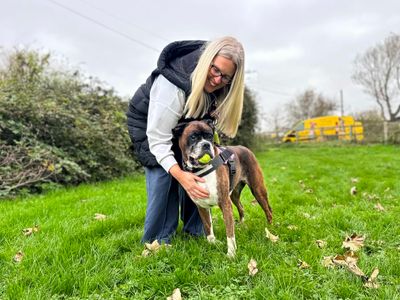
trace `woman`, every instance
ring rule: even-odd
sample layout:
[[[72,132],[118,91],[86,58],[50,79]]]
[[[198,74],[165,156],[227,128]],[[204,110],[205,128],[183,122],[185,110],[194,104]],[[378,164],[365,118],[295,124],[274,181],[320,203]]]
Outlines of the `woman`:
[[[208,191],[198,185],[203,179],[189,172],[183,171],[181,167],[180,154],[176,140],[171,132],[177,124],[187,119],[212,119],[216,125],[217,131],[231,137],[235,136],[241,119],[244,89],[244,53],[242,45],[233,37],[224,37],[209,42],[199,41],[180,41],[169,44],[161,53],[156,69],[147,80],[136,92],[130,102],[127,114],[129,131],[136,156],[145,168],[147,196],[147,205],[143,238],[142,242],[151,242],[156,239],[161,243],[169,243],[178,226],[179,212],[179,204],[181,204],[181,218],[184,224],[183,231],[193,236],[203,235],[203,226],[197,208],[188,196],[194,199],[208,198]]]

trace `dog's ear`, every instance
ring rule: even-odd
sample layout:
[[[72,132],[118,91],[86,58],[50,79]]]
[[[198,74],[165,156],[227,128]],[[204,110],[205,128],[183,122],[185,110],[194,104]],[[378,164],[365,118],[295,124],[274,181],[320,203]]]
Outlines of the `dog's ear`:
[[[173,136],[177,138],[179,138],[182,134],[184,130],[188,124],[188,122],[180,122],[182,123],[178,123],[176,127],[172,129]]]
[[[203,122],[205,122],[214,132],[215,127],[214,122],[212,119],[204,119]]]

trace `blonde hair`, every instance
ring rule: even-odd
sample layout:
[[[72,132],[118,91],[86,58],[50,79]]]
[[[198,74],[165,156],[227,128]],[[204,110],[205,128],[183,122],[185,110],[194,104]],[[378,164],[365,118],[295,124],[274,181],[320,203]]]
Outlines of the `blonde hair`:
[[[198,63],[191,76],[191,84],[192,89],[185,106],[186,118],[201,118],[207,113],[209,106],[209,101],[210,95],[204,91],[204,86],[206,82],[210,66],[216,56],[221,56],[230,60],[236,65],[236,70],[231,83],[223,87],[218,93],[216,114],[217,118],[217,130],[230,137],[235,137],[240,122],[242,113],[244,92],[244,51],[241,43],[232,37],[224,37],[208,42],[199,59]]]

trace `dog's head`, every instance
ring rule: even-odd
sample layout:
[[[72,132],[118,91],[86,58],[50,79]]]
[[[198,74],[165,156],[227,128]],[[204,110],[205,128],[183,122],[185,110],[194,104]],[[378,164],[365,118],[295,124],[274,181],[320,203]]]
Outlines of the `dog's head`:
[[[180,128],[181,132],[179,140],[179,146],[181,150],[182,154],[183,161],[189,169],[201,168],[207,165],[198,160],[203,157],[203,155],[207,154],[213,159],[215,155],[213,144],[213,140],[214,136],[212,125],[209,121],[192,121],[188,123],[181,126],[184,128]]]

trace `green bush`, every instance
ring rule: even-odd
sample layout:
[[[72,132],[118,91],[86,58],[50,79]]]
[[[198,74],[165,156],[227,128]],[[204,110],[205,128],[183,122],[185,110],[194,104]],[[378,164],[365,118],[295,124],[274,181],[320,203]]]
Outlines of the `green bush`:
[[[20,50],[7,55],[5,66],[0,72],[0,197],[17,193],[23,189],[30,191],[42,190],[43,183],[74,184],[103,180],[127,174],[136,170],[138,165],[129,152],[130,142],[126,127],[126,119],[125,114],[127,103],[122,101],[111,89],[103,88],[98,80],[84,77],[77,72],[54,69],[50,63],[50,55],[27,50]]]

